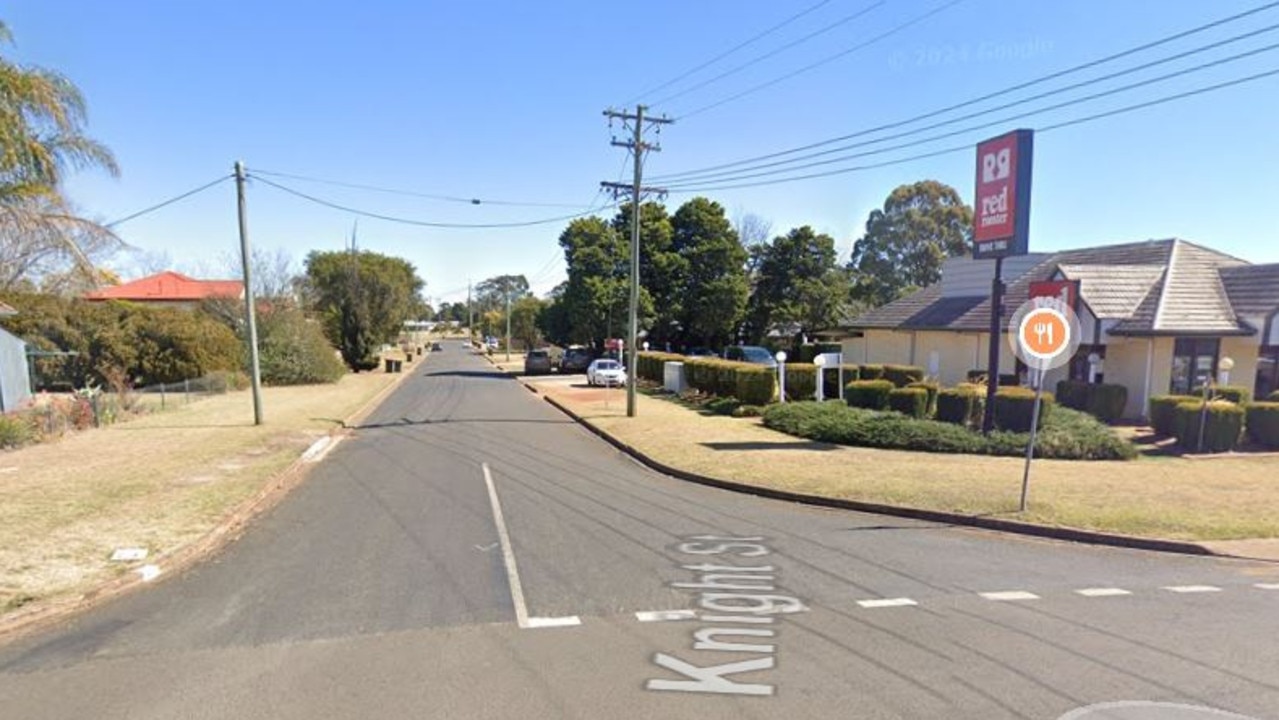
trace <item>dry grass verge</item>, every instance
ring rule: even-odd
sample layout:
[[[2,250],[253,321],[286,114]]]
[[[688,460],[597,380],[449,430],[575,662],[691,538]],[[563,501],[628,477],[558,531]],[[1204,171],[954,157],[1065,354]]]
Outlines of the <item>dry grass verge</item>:
[[[1275,457],[1228,457],[1208,459],[1148,458],[1125,462],[1036,460],[1032,470],[1029,513],[1016,513],[1023,464],[1020,459],[962,455],[944,455],[823,445],[769,430],[756,420],[704,415],[666,400],[640,396],[636,419],[626,419],[624,409],[593,394],[566,392],[549,383],[539,388],[609,434],[668,465],[714,478],[802,493],[951,512],[995,515],[1044,524],[1149,537],[1184,540],[1225,540],[1247,538],[1279,538],[1279,460]]]

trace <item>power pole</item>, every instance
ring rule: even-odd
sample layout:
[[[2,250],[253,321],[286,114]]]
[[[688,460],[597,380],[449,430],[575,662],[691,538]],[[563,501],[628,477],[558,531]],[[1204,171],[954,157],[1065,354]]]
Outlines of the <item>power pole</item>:
[[[242,161],[236,161],[234,168],[237,191],[238,219],[244,288],[248,336],[247,341],[250,358],[250,366],[255,425],[263,425],[263,411],[261,395],[261,383],[254,293],[251,274],[251,257],[248,237],[245,190],[245,170]]]
[[[510,363],[511,345],[511,292],[508,286],[506,294],[506,361]]]
[[[473,347],[474,344],[474,339],[471,296],[472,290],[470,281],[468,279],[467,298],[467,318],[468,340]]]
[[[643,193],[647,192],[664,195],[664,190],[657,188],[646,188],[642,186],[643,157],[646,151],[660,151],[660,146],[643,142],[643,133],[646,123],[656,126],[660,135],[660,126],[674,121],[665,117],[645,117],[646,106],[638,104],[633,114],[622,111],[607,110],[603,113],[611,120],[620,119],[625,127],[629,124],[634,136],[630,141],[612,140],[611,145],[628,148],[631,154],[633,163],[633,183],[629,188],[619,183],[602,181],[601,186],[613,191],[615,198],[626,191],[630,192],[632,200],[629,295],[629,324],[625,350],[627,375],[627,417],[636,416],[636,372],[637,362],[640,237],[640,207]]]

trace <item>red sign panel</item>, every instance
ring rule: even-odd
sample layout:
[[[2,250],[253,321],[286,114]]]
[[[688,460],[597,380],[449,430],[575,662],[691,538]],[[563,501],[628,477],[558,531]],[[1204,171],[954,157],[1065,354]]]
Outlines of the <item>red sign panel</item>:
[[[1033,130],[1019,130],[979,143],[977,147],[977,166],[974,217],[974,258],[985,258],[1024,254],[1028,251],[1027,235],[1028,227],[1032,146]]]
[[[1034,281],[1029,284],[1029,297],[1033,299],[1041,297],[1060,299],[1069,308],[1073,311],[1077,311],[1077,304],[1079,293],[1079,281],[1063,280],[1053,281]]]

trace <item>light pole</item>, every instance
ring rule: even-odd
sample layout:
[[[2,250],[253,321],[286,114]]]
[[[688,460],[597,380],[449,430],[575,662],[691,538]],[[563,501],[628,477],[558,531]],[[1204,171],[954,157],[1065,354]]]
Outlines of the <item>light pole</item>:
[[[782,404],[786,402],[785,364],[787,355],[785,351],[778,351],[775,356],[777,362],[777,366],[779,383],[779,400]]]

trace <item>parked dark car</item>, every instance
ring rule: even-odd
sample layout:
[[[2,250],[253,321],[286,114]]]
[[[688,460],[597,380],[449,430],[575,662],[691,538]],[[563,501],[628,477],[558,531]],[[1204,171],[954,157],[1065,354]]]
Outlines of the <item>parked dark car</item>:
[[[777,363],[773,354],[766,348],[758,346],[741,345],[727,347],[724,352],[724,359],[763,365],[769,367],[776,367]]]
[[[577,346],[570,347],[565,350],[560,362],[560,373],[584,373],[590,364],[595,358],[595,354],[588,348]]]
[[[550,374],[552,371],[552,364],[549,351],[544,350],[531,350],[526,355],[524,363],[524,374],[529,375]]]

